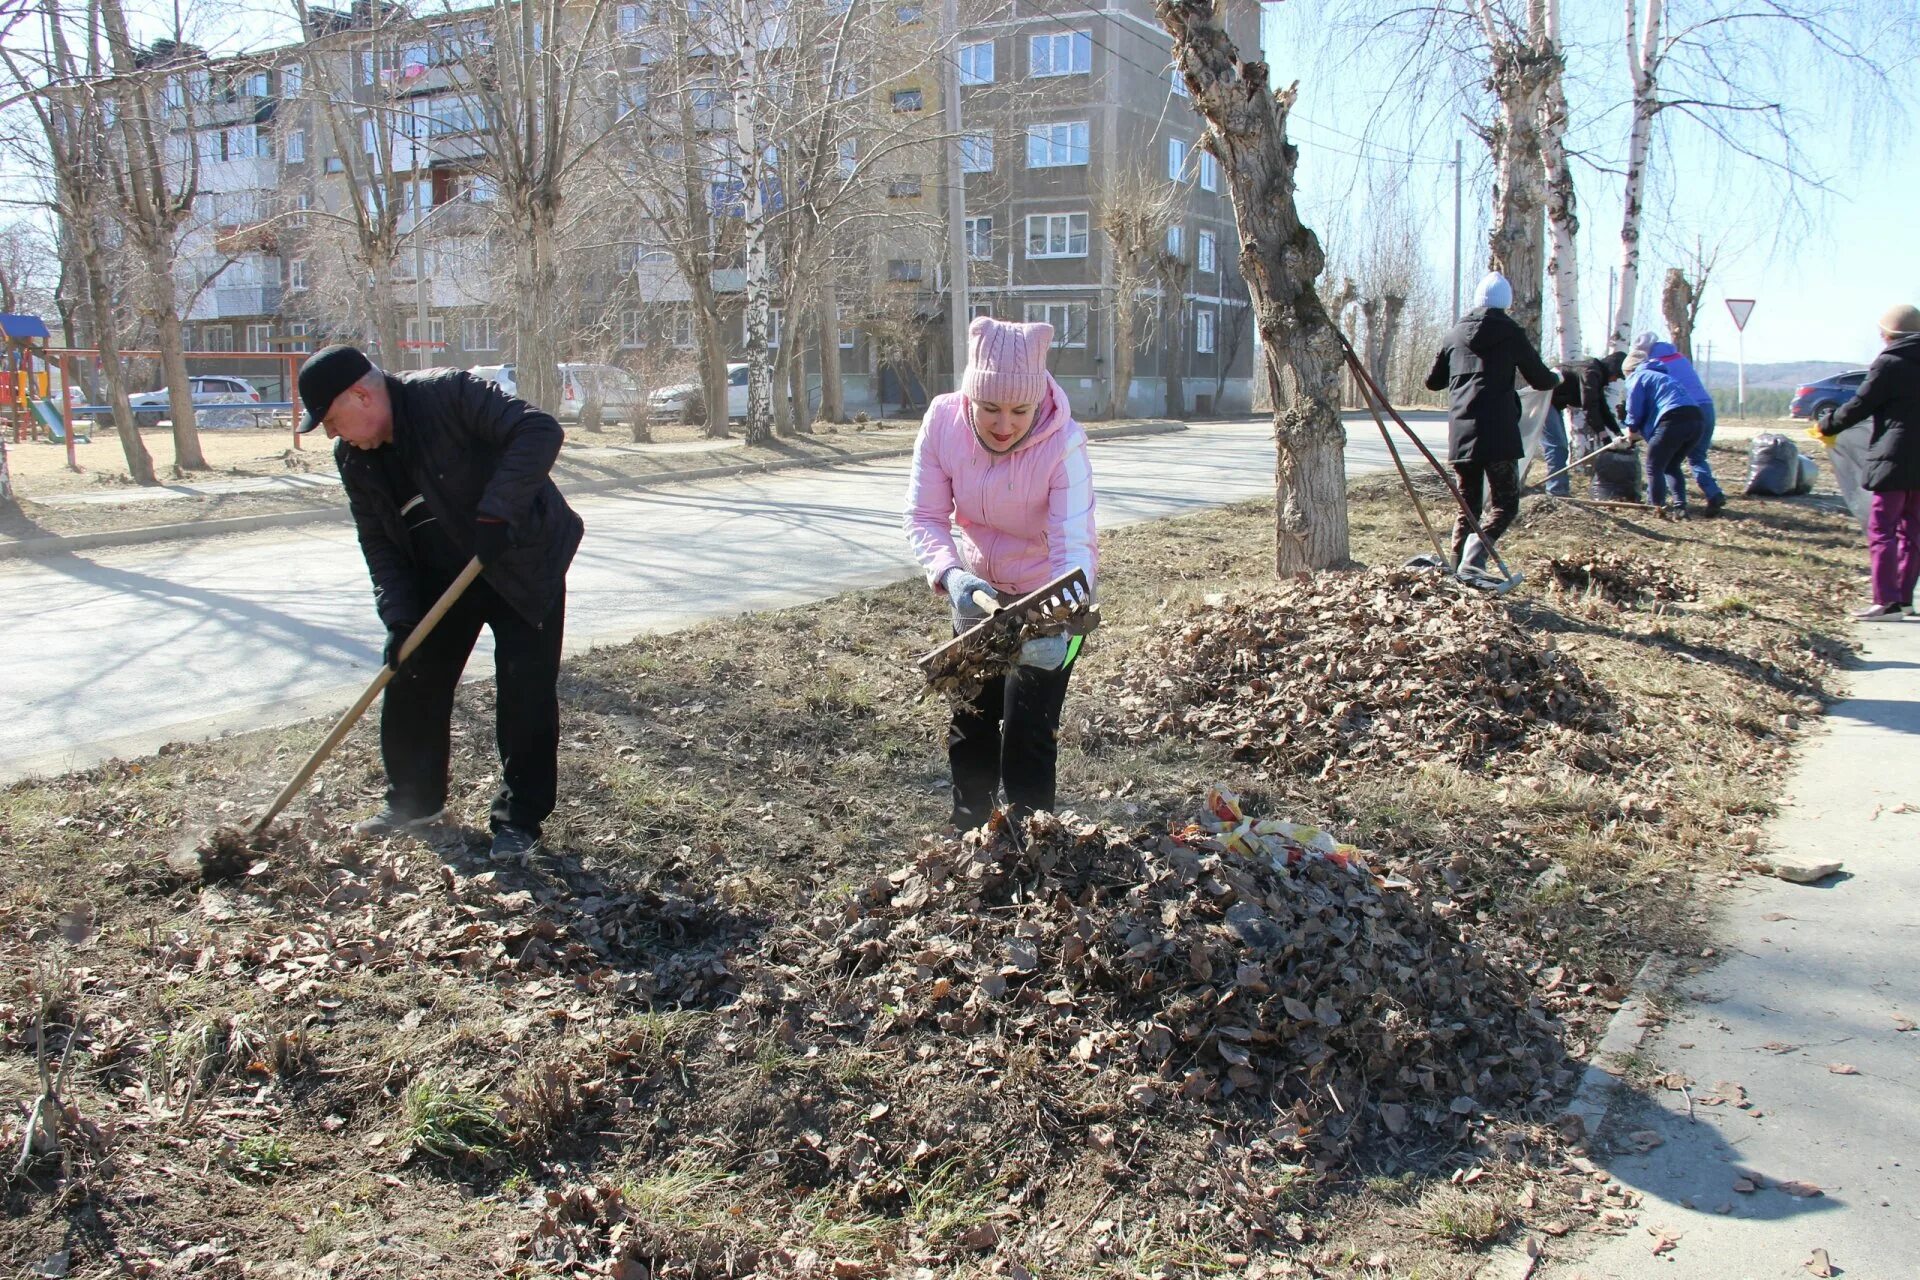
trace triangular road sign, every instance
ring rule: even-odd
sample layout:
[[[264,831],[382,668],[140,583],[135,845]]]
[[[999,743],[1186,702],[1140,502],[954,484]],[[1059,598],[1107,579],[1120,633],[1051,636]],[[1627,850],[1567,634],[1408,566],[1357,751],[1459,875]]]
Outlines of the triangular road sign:
[[[1746,323],[1755,305],[1755,299],[1743,299],[1727,298],[1726,304],[1737,329],[1743,331]]]

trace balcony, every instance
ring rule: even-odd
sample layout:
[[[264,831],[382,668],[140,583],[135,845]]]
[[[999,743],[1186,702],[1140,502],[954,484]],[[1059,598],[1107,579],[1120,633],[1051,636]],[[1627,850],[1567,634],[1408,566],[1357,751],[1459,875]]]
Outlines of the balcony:
[[[746,268],[715,269],[711,274],[711,286],[714,292],[722,294],[744,293],[746,281]]]
[[[281,308],[282,288],[277,285],[222,287],[217,285],[211,290],[216,318],[278,314]]]

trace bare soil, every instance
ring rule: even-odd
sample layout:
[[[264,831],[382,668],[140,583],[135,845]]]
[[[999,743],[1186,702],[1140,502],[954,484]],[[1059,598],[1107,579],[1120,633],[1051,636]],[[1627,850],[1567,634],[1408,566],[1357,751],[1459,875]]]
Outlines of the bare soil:
[[[235,737],[0,792],[0,1100],[16,1152],[41,1063],[67,1063],[64,1170],[44,1160],[8,1185],[0,1261],[27,1270],[65,1251],[70,1274],[374,1276],[1017,1275],[1473,1276],[1497,1240],[1625,1229],[1632,1197],[1595,1187],[1528,1091],[1400,1131],[1384,1108],[1337,1150],[1300,1140],[1342,1105],[1314,1092],[1312,1063],[1254,1038],[1244,1078],[1220,1007],[1241,978],[1224,902],[1204,879],[1135,903],[1114,873],[1172,842],[1231,880],[1202,818],[1210,786],[1237,790],[1248,814],[1307,823],[1361,849],[1381,893],[1405,895],[1447,962],[1483,966],[1488,1019],[1550,1017],[1557,1053],[1587,1054],[1645,954],[1699,950],[1717,886],[1741,873],[1797,734],[1819,715],[1848,653],[1842,612],[1862,576],[1858,531],[1830,498],[1736,502],[1724,520],[1669,526],[1631,511],[1532,501],[1501,549],[1527,577],[1496,618],[1575,669],[1605,715],[1570,718],[1536,751],[1531,724],[1484,755],[1353,747],[1352,767],[1304,769],[1241,734],[1129,729],[1112,711],[1147,694],[1142,659],[1271,580],[1272,504],[1257,503],[1109,534],[1102,542],[1103,618],[1069,696],[1060,792],[1107,853],[1078,870],[1078,835],[1044,868],[995,852],[999,889],[917,891],[913,881],[975,864],[949,833],[941,703],[924,699],[912,658],[943,637],[946,617],[916,581],[585,654],[563,674],[562,805],[530,866],[486,863],[484,817],[495,779],[487,685],[464,687],[455,723],[454,825],[425,840],[355,841],[344,826],[378,804],[374,734],[362,727],[295,806],[296,822],[237,880],[201,886],[168,870],[167,856],[261,803],[325,733],[320,723]],[[1118,1005],[1056,945],[1086,915],[1093,937],[1147,902],[1186,950]],[[1352,509],[1356,556],[1389,567],[1422,548],[1422,535],[1395,487],[1358,484]],[[1593,562],[1596,547],[1658,568],[1631,581],[1685,582],[1693,599],[1559,586],[1547,560]],[[956,984],[996,976],[1011,988],[970,1020]],[[1140,1062],[1157,1024],[1176,1046],[1170,1078]],[[1088,1008],[1125,1008],[1148,1022],[1088,1022]]]

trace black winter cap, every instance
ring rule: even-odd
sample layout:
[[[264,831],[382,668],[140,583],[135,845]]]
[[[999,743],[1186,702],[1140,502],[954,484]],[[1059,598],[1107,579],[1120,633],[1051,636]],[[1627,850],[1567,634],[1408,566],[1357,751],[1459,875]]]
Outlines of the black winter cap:
[[[337,397],[373,369],[371,361],[357,348],[345,344],[326,347],[314,353],[303,365],[298,375],[298,391],[308,416],[299,431],[303,433],[312,431],[327,414]]]

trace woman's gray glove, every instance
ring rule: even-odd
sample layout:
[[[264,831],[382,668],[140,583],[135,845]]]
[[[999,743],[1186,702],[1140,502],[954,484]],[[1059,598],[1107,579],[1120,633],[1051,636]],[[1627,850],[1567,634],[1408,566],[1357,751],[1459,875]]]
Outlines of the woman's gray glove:
[[[1065,633],[1032,638],[1022,644],[1017,659],[1018,665],[1049,671],[1058,670],[1066,660],[1072,638]]]
[[[972,598],[972,592],[982,592],[997,601],[998,595],[989,583],[963,569],[954,568],[947,571],[942,580],[942,586],[948,595],[952,605],[955,632],[967,630],[989,616]]]

